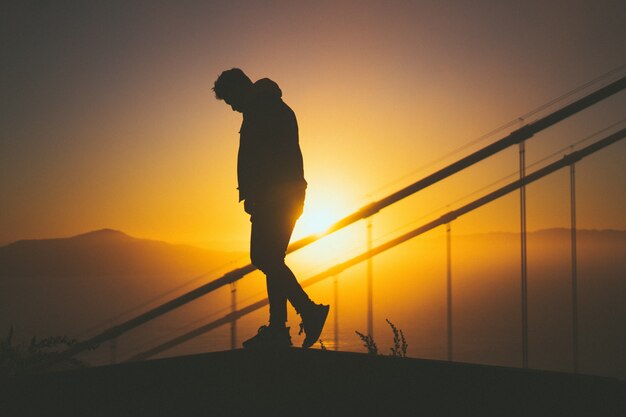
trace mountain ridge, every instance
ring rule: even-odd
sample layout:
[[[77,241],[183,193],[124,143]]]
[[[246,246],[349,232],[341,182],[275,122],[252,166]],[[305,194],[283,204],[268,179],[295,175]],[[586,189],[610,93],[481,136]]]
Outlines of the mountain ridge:
[[[61,242],[75,242],[104,241],[112,241],[127,242],[131,241],[156,242],[165,243],[172,246],[192,247],[199,249],[208,250],[191,245],[183,244],[176,244],[161,240],[148,238],[144,238],[132,236],[122,231],[110,228],[103,228],[65,237],[59,237],[28,239],[22,239],[0,246],[0,250],[7,247],[34,244]]]
[[[158,240],[138,238],[114,229],[100,229],[69,237],[20,240],[0,248],[0,276],[10,276],[40,275],[52,276],[78,274],[97,275],[105,275],[125,273],[160,274],[166,273],[195,274],[212,269],[225,259],[241,257],[242,253],[210,250],[188,245],[174,244]]]
[[[0,332],[12,325],[22,334],[63,334],[74,335],[81,330],[151,300],[163,300],[164,293],[173,297],[191,282],[200,282],[214,278],[232,267],[244,255],[233,252],[212,251],[195,247],[133,237],[122,232],[110,229],[101,229],[66,238],[43,239],[18,241],[0,248]],[[194,309],[202,310],[202,304],[198,302]]]

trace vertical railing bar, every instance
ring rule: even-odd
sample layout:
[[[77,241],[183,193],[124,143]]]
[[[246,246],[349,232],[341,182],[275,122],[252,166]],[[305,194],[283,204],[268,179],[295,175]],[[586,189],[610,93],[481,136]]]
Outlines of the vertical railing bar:
[[[520,188],[520,211],[521,245],[521,304],[522,326],[522,364],[523,368],[528,368],[528,325],[527,284],[527,249],[526,198],[526,186],[523,182]],[[525,140],[519,143],[519,150],[520,180],[524,181],[525,175]]]
[[[576,212],[576,195],[575,172],[575,164],[570,164],[570,179],[571,201],[571,242],[572,280],[572,333],[573,371],[577,374],[579,369],[578,320],[578,294],[577,271],[577,235]]]
[[[451,223],[446,223],[446,241],[447,263],[447,356],[449,361],[452,361],[453,355],[453,343],[452,310],[452,281],[451,258]]]
[[[339,288],[338,284],[339,280],[338,275],[334,275],[333,279],[334,299],[334,303],[333,307],[334,313],[334,350],[339,350]]]
[[[368,335],[374,338],[373,313],[373,257],[369,257],[367,263],[367,319]],[[371,251],[373,246],[372,236],[372,232],[373,222],[370,216],[367,221],[367,252]]]
[[[234,318],[230,323],[231,337],[231,349],[236,349],[237,345],[237,318],[235,314],[237,311],[237,281],[231,283],[231,312]]]

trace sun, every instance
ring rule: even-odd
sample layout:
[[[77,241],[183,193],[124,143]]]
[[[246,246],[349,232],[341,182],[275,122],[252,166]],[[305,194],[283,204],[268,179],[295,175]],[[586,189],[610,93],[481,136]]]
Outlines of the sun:
[[[320,234],[325,231],[338,220],[340,220],[339,214],[331,207],[322,204],[316,205],[319,207],[312,207],[312,204],[307,204],[302,215],[299,220],[294,231],[294,236],[301,238],[307,236]]]
[[[307,191],[303,213],[297,222],[292,236],[291,243],[310,236],[322,236],[330,227],[352,213],[359,207],[341,187],[331,183],[321,185],[317,188],[310,187]],[[358,226],[347,228],[320,239],[291,255],[290,261],[309,273],[330,267],[338,262],[343,261],[355,255],[363,246],[364,229]]]
[[[307,198],[303,214],[299,219],[294,230],[294,237],[297,239],[307,236],[322,233],[343,217],[346,213],[335,200],[331,199],[320,200],[322,199]]]

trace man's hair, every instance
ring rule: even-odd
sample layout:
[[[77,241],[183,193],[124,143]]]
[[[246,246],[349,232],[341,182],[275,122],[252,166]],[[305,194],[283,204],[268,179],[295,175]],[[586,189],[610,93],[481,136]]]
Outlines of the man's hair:
[[[217,99],[222,100],[230,91],[237,90],[241,90],[242,88],[253,84],[249,77],[239,68],[234,68],[222,72],[214,83],[213,90]]]

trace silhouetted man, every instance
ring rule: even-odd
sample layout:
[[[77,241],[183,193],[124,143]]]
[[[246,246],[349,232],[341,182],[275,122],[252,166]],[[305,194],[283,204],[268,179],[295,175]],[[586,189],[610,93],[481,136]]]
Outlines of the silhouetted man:
[[[244,201],[244,209],[249,214],[252,225],[251,231],[250,254],[252,264],[265,273],[270,310],[269,326],[260,326],[257,335],[243,343],[243,347],[284,347],[292,345],[289,328],[285,326],[287,319],[287,299],[301,316],[300,333],[305,332],[303,347],[310,347],[318,340],[328,314],[329,306],[316,304],[312,302],[284,261],[287,247],[295,224],[302,212],[307,184],[304,178],[302,154],[299,145],[297,120],[292,109],[283,102],[281,90],[275,82],[266,78],[253,83],[241,69],[233,68],[222,73],[215,82],[213,90],[217,99],[224,100],[233,110],[243,114],[238,157],[238,179],[239,201]]]

